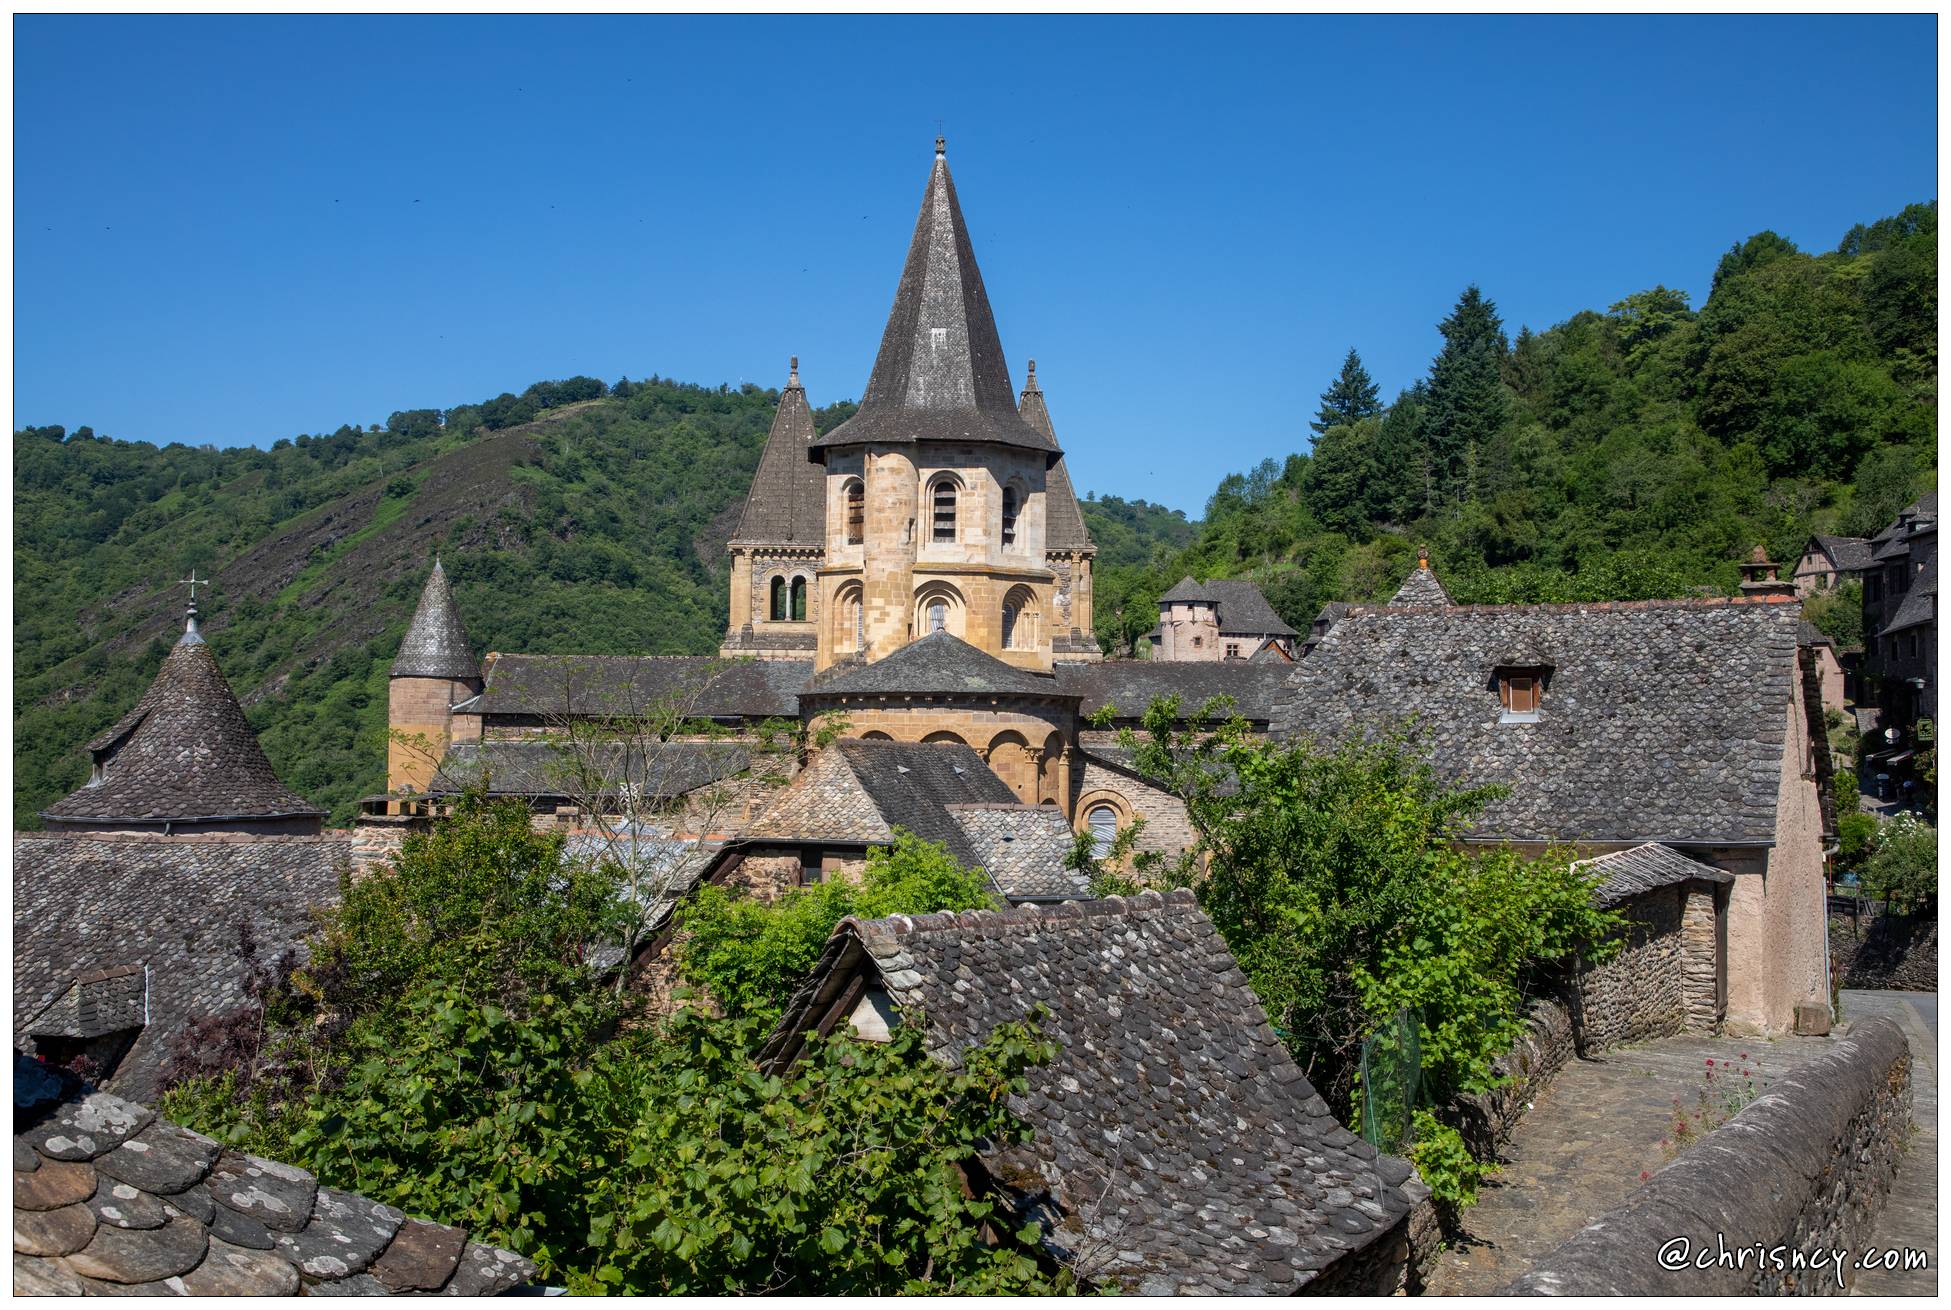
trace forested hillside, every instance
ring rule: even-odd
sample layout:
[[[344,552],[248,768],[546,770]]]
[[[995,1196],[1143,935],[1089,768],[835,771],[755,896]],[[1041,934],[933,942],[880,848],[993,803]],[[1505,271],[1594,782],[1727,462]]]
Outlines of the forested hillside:
[[[386,673],[433,551],[442,549],[472,636],[485,649],[604,653],[709,653],[725,625],[724,547],[776,405],[776,391],[573,378],[472,405],[396,412],[383,424],[229,450],[111,440],[84,429],[28,429],[15,434],[15,822],[20,827],[86,776],[85,742],[134,704],[180,627],[186,573],[212,577],[205,629],[283,778],[342,821],[383,779]],[[1298,629],[1328,600],[1386,597],[1426,543],[1459,600],[1630,598],[1733,589],[1736,559],[1758,542],[1788,561],[1812,532],[1871,533],[1935,478],[1936,204],[1850,231],[1836,251],[1814,256],[1767,232],[1731,249],[1698,311],[1684,292],[1657,287],[1512,341],[1484,289],[1461,296],[1428,377],[1384,407],[1354,352],[1325,395],[1312,433],[1293,433],[1295,452],[1219,482],[1201,523],[1147,502],[1089,496],[1082,509],[1100,551],[1095,603],[1101,645],[1120,652],[1156,622],[1156,596],[1180,576],[1253,576]],[[822,431],[853,412],[845,402],[818,412]]]
[[[1311,447],[1222,480],[1195,539],[1182,553],[1101,570],[1096,588],[1099,641],[1120,650],[1154,625],[1156,596],[1181,576],[1252,576],[1298,630],[1329,600],[1385,599],[1424,544],[1457,599],[1482,602],[1649,598],[1734,589],[1738,558],[1760,543],[1777,559],[1793,562],[1813,532],[1871,535],[1936,478],[1936,202],[1849,231],[1834,251],[1811,255],[1769,231],[1735,245],[1724,257],[1698,310],[1687,292],[1655,286],[1547,329],[1509,337],[1488,288],[1468,287],[1441,326],[1444,344],[1425,378],[1384,407],[1355,350],[1323,395]]]

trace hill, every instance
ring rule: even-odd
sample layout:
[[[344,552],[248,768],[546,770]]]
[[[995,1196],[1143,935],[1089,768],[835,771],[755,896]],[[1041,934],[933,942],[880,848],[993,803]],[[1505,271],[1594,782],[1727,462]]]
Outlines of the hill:
[[[1324,393],[1309,447],[1222,479],[1185,550],[1100,571],[1097,632],[1107,650],[1127,645],[1152,626],[1157,595],[1182,576],[1255,578],[1288,623],[1303,631],[1325,601],[1386,599],[1424,544],[1457,600],[1490,602],[1640,599],[1734,590],[1739,559],[1759,543],[1776,559],[1792,563],[1813,533],[1871,535],[1935,480],[1937,375],[1936,202],[1846,232],[1835,250],[1812,255],[1770,231],[1737,243],[1722,259],[1698,311],[1686,292],[1657,286],[1511,341],[1491,299],[1471,286],[1440,326],[1446,341],[1426,377],[1383,406],[1355,351]],[[1849,616],[1838,607],[1830,616],[1843,638]]]
[[[575,378],[468,406],[395,412],[384,424],[230,450],[112,440],[86,429],[30,428],[15,434],[15,826],[38,827],[37,811],[86,779],[84,743],[133,706],[180,629],[188,571],[215,581],[202,607],[205,631],[282,778],[343,823],[361,796],[383,788],[386,676],[433,553],[442,549],[470,635],[486,650],[601,653],[713,653],[726,627],[725,548],[778,401],[777,391]],[[1183,546],[1193,527],[1163,507],[1111,499],[1084,506],[1090,527],[1122,559],[1149,559],[1155,540]],[[854,412],[844,401],[815,413],[822,432]]]

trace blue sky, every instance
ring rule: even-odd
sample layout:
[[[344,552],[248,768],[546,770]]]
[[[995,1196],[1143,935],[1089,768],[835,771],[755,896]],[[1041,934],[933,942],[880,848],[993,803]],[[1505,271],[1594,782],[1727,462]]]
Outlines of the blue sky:
[[[243,444],[383,420],[392,409],[455,405],[572,373],[779,385],[795,352],[815,404],[857,395],[865,384],[941,125],[1016,383],[1034,356],[1080,490],[1144,497],[1198,513],[1219,476],[1305,447],[1314,402],[1353,343],[1389,396],[1427,369],[1441,319],[1466,283],[1479,282],[1511,325],[1545,326],[1662,281],[1702,297],[1721,251],[1767,226],[1812,249],[1832,249],[1847,228],[1936,195],[1935,23],[1925,18],[1326,19],[16,18],[16,423],[86,425],[121,438]]]

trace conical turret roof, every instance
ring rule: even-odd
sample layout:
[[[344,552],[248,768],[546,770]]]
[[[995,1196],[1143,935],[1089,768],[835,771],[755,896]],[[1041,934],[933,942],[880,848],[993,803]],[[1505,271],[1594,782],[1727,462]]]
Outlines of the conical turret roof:
[[[1046,551],[1090,551],[1094,549],[1068,474],[1065,458],[1060,454],[1046,474]],[[1053,427],[1037,377],[1035,359],[1027,361],[1026,383],[1019,399],[1019,412],[1025,422],[1049,439],[1053,447],[1058,446]]]
[[[800,381],[797,357],[792,358],[789,374],[732,543],[739,545],[780,545],[821,547],[825,539],[825,486],[823,470],[809,459],[809,450],[816,436],[812,412]]]
[[[479,679],[480,671],[440,562],[437,557],[390,673],[391,677],[430,677],[460,679]]]
[[[928,441],[978,441],[1057,454],[1055,442],[1020,417],[995,323],[941,143],[938,137],[936,156],[888,322],[859,412],[814,444],[815,451],[847,445]]]
[[[1419,563],[1388,603],[1392,606],[1449,606],[1454,603],[1432,570],[1427,552],[1419,553]]]
[[[42,812],[53,825],[207,823],[212,821],[320,818],[324,813],[287,789],[277,777],[207,645],[198,632],[193,610],[187,630],[165,659],[155,679],[132,713],[91,746],[96,764],[92,781]]]

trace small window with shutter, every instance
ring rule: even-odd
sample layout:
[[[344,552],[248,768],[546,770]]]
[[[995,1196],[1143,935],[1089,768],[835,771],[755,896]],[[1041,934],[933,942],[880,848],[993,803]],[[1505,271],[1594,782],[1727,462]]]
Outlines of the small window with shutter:
[[[1544,682],[1544,669],[1536,667],[1500,667],[1496,672],[1496,682],[1502,710],[1499,722],[1534,722],[1538,720]]]

